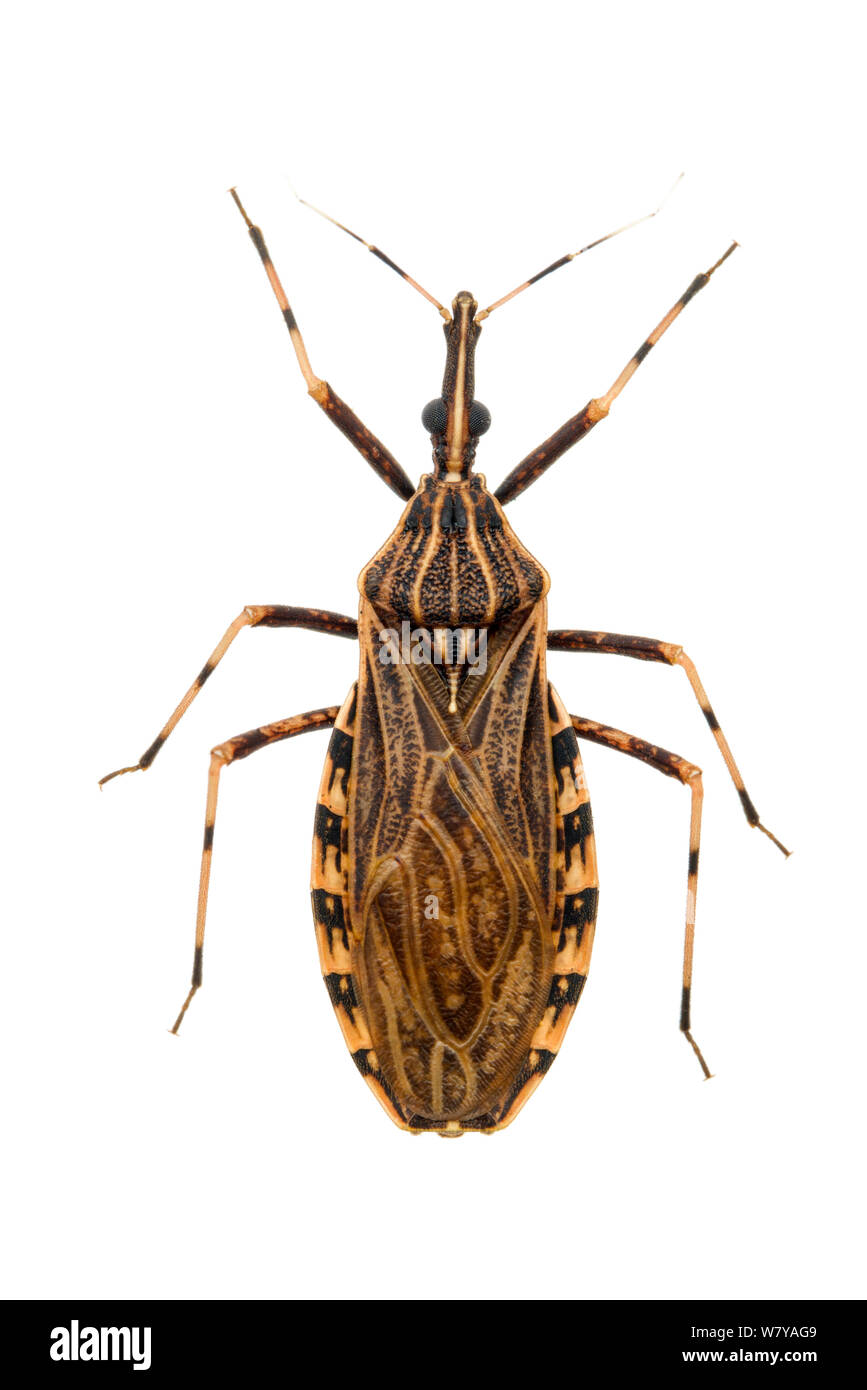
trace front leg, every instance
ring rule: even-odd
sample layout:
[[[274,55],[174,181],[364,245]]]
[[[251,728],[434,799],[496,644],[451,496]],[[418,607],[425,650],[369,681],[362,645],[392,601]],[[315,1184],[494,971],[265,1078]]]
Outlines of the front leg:
[[[754,805],[746,790],[743,779],[692,661],[679,645],[648,638],[586,630],[550,630],[547,641],[548,650],[579,652],[600,652],[680,666],[685,672],[707,722],[712,731],[739,796],[745,815],[751,827],[758,828],[788,857],[790,853],[762,823]]]
[[[501,505],[506,505],[534,482],[571,447],[585,437],[596,424],[607,416],[612,404],[652,349],[693,297],[705,287],[714,273],[738,246],[734,242],[720,259],[707,271],[696,276],[684,293],[640,346],[610,388],[603,396],[591,399],[587,405],[516,466],[494,493]]]
[[[328,382],[318,378],[312,369],[298,325],[271,258],[260,228],[251,222],[235,190],[231,188],[230,192],[246,224],[250,237],[258,253],[284,318],[300,368],[307,384],[308,392],[336,426],[349,440],[386,484],[405,501],[414,495],[415,487],[403,468],[390,452],[366,427],[343,400],[333,391]]]
[[[116,770],[100,779],[100,787],[119,775],[148,768],[208,678],[226,653],[238,634],[246,627],[294,627],[357,639],[357,621],[350,617],[323,610],[276,605],[252,605],[244,608],[228,629],[168,720],[136,764]]]

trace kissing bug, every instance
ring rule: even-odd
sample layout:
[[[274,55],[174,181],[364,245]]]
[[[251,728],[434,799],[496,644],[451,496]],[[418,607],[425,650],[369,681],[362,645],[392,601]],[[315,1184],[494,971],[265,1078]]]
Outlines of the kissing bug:
[[[509,1124],[552,1064],[583,989],[591,956],[598,897],[593,825],[578,738],[636,757],[687,787],[692,798],[680,1028],[708,1078],[711,1074],[690,1029],[690,998],[702,800],[701,769],[661,747],[568,711],[546,677],[546,651],[603,652],[682,667],[710,727],[750,823],[788,853],[761,823],[692,661],[678,644],[599,631],[547,629],[548,575],[513,532],[503,509],[598,423],[667,329],[735,250],[736,243],[694,280],[640,346],[608,391],[590,402],[519,463],[492,494],[473,465],[491,416],[474,394],[474,355],[484,319],[515,296],[607,237],[559,259],[480,312],[473,295],[461,290],[448,310],[383,252],[337,223],[428,300],[445,320],[446,360],[441,392],[421,412],[435,467],[415,486],[400,464],[311,366],[303,339],[264,240],[233,189],[235,201],[280,306],[308,392],[405,506],[397,526],[359,576],[359,617],[279,605],[248,605],[234,620],[177,708],[136,765],[103,777],[148,768],[239,632],[246,627],[299,627],[359,641],[359,676],[343,704],[309,711],[231,738],[211,750],[192,985],[172,1030],[176,1033],[202,980],[203,942],[219,780],[224,767],[268,745],[315,729],[332,728],[314,823],[311,901],[327,990],[356,1065],[396,1125],[411,1132],[493,1132]],[[485,662],[462,660],[478,633],[483,635]]]

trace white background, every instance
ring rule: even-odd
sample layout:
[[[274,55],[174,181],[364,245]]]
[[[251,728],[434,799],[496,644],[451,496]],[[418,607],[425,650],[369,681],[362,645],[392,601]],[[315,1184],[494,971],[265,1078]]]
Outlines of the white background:
[[[862,628],[864,277],[860,23],[851,4],[673,4],[201,5],[30,4],[6,19],[3,42],[4,626],[2,1073],[2,1291],[8,1296],[439,1298],[856,1297],[864,1294]],[[561,254],[654,207],[682,168],[688,176],[659,217],[567,267],[490,318],[478,348],[477,389],[495,421],[477,459],[492,486],[555,427],[605,388],[679,293],[737,237],[743,246],[680,319],[594,434],[509,509],[513,526],[551,573],[550,622],[679,640],[695,660],[762,817],[796,851],[787,863],[744,817],[682,672],[605,656],[552,655],[549,670],[569,708],[653,739],[706,768],[706,795],[694,995],[694,1030],[717,1076],[707,1085],[677,1030],[689,798],[677,784],[603,749],[586,749],[604,886],[592,976],[558,1063],[512,1128],[491,1139],[410,1138],[391,1126],[354,1070],[320,981],[307,888],[312,815],[327,735],[287,742],[230,770],[222,782],[203,988],[178,1040],[167,1032],[188,985],[209,746],[261,722],[342,700],[355,674],[354,646],[320,634],[245,632],[152,769],[96,790],[97,776],[138,758],[242,605],[270,601],[355,612],[357,573],[395,524],[401,506],[306,397],[279,314],[226,187],[234,182],[266,234],[317,369],[417,476],[430,466],[419,410],[439,389],[444,349],[437,313],[367,253],[295,202],[287,182],[380,245],[443,300],[467,286],[486,304]]]

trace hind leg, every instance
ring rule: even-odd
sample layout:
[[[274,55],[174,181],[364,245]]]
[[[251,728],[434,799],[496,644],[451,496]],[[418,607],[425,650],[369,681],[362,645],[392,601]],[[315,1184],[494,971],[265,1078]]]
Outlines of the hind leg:
[[[202,983],[202,961],[212,852],[220,774],[225,767],[268,745],[310,731],[333,726],[339,712],[339,707],[333,706],[304,713],[252,730],[228,740],[212,749],[208,781],[205,826],[198,899],[194,961],[190,990],[171,1031],[177,1033],[190,1002]]]
[[[691,800],[688,871],[680,1028],[696,1054],[706,1079],[712,1075],[691,1032],[690,1012],[701,821],[703,794],[701,769],[676,755],[641,739],[592,720],[572,715],[571,722],[580,739],[584,738],[643,761],[665,775],[676,778],[690,790]]]

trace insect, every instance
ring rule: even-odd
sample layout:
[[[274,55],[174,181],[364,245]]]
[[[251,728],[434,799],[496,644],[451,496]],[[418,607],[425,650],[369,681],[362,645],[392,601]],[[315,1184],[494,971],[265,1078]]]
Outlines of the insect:
[[[273,743],[318,729],[332,730],[315,816],[312,870],[313,913],[324,982],[354,1062],[393,1121],[404,1130],[452,1135],[500,1130],[511,1122],[552,1064],[585,985],[599,900],[592,816],[579,748],[581,738],[641,760],[689,789],[691,808],[680,1028],[708,1078],[710,1071],[691,1032],[690,1001],[702,796],[700,768],[651,743],[568,711],[546,676],[546,651],[601,652],[679,666],[689,681],[736,787],[747,821],[788,852],[761,823],[692,661],[678,644],[593,630],[547,630],[548,576],[511,528],[503,509],[600,421],[662,335],[735,250],[736,242],[690,285],[635,352],[606,394],[594,398],[514,468],[493,494],[473,466],[491,415],[474,394],[474,357],[483,321],[516,295],[608,237],[560,258],[485,309],[463,290],[448,309],[376,247],[335,222],[426,298],[445,321],[446,361],[441,391],[421,412],[433,451],[433,469],[415,486],[400,464],[311,366],[302,337],[262,234],[232,193],[280,306],[308,392],[405,506],[397,525],[360,575],[358,617],[282,605],[247,605],[233,621],[188,691],[138,763],[101,780],[149,766],[237,636],[246,627],[298,627],[359,641],[359,675],[344,703],[299,714],[230,738],[211,752],[192,982],[173,1029],[175,1033],[202,981],[204,933],[219,781],[225,767]]]

